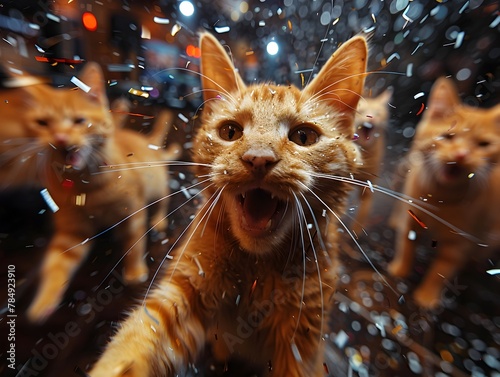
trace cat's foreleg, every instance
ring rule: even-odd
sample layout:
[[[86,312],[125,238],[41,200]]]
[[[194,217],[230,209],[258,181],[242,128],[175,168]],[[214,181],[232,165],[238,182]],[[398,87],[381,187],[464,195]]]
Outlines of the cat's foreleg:
[[[411,227],[409,219],[404,219],[402,224],[398,225],[395,243],[395,254],[394,258],[388,267],[388,272],[393,276],[402,278],[407,277],[412,272],[415,256],[415,242],[416,232],[413,227]]]
[[[144,305],[135,309],[116,334],[100,359],[89,373],[90,377],[151,377],[156,376],[171,377],[183,374],[189,364],[195,361],[205,342],[205,328],[201,320],[201,310],[198,304],[198,295],[186,278],[179,285],[172,283],[165,283],[161,285],[153,292]]]
[[[363,231],[364,226],[366,226],[366,220],[367,220],[372,206],[373,196],[372,192],[368,189],[362,187],[359,197],[360,205],[359,203],[358,210],[356,216],[355,221],[352,227],[353,232],[359,237]]]
[[[275,351],[273,357],[271,358],[272,362],[268,375],[278,377],[317,377],[324,376],[323,362],[324,360],[324,342],[319,339],[319,332],[309,328],[308,334],[303,334],[292,340],[284,335],[282,326],[279,326],[274,332],[275,340]]]
[[[27,313],[29,319],[34,322],[42,322],[46,319],[57,309],[67,288],[69,281],[74,273],[88,253],[91,247],[91,242],[85,242],[85,238],[81,236],[81,232],[85,225],[77,220],[68,222],[63,226],[56,216],[56,228],[57,230],[50,243],[42,264],[39,287],[35,296],[34,300],[29,307]],[[74,227],[82,227],[79,229],[74,229]]]
[[[464,245],[467,245],[467,241],[462,240],[457,242],[444,243],[440,245],[435,259],[431,264],[423,280],[417,288],[413,295],[416,302],[420,307],[430,309],[434,308],[441,303],[444,288],[447,283],[454,285],[452,282],[459,271],[463,268],[467,261],[467,251]],[[457,294],[460,292],[451,292]]]
[[[146,224],[147,218],[146,211],[141,211],[136,213],[123,224],[123,234],[126,235],[124,241],[124,248],[125,252],[124,261],[124,278],[129,283],[138,283],[146,281],[148,277],[148,268],[145,259],[145,250],[147,241]]]

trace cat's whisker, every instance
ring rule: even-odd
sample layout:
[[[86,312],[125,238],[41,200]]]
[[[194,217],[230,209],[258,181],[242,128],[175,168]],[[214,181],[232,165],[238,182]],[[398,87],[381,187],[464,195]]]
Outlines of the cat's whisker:
[[[434,213],[425,207],[436,208],[420,200],[398,192],[379,186],[375,184],[371,184],[366,181],[362,181],[347,177],[311,173],[316,177],[335,180],[342,182],[346,182],[358,186],[369,188],[393,198],[401,202],[409,205],[425,213],[449,228],[455,233],[473,242],[482,247],[488,247],[488,244],[485,244],[484,241],[462,230]]]
[[[134,247],[148,234],[157,226],[163,221],[164,221],[176,212],[185,205],[194,199],[201,194],[204,189],[203,189],[185,201],[165,215],[161,219],[151,226],[149,228],[129,249],[125,251],[110,271],[103,279],[97,288],[101,286],[111,274],[118,266],[121,262],[132,249]],[[157,201],[146,206],[141,209],[142,210],[146,209],[162,200],[166,199],[182,192],[183,191],[179,190],[164,197],[157,200]],[[164,257],[161,262],[157,270],[154,275],[155,278],[167,257]],[[188,188],[189,189],[196,187],[198,185],[204,184],[207,181],[204,181],[193,185]],[[172,250],[170,248],[169,252]],[[102,234],[97,235],[96,237]],[[134,212],[137,213],[138,211]]]
[[[347,225],[346,225],[338,214],[332,209],[312,190],[306,185],[299,181],[298,183],[315,197],[335,218],[348,234],[367,261],[375,272],[392,292],[401,300],[401,296],[392,286],[371,260]]]
[[[302,253],[302,263],[303,271],[301,293],[301,297],[299,307],[299,311],[297,316],[296,325],[293,333],[291,339],[291,343],[294,344],[294,340],[297,330],[299,326],[301,316],[303,308],[303,303],[305,294],[306,272],[306,252],[304,238],[303,221],[302,223],[301,213],[302,207],[297,197],[294,192],[293,194],[296,204],[295,208],[297,209],[298,222],[297,223],[299,227],[300,236]],[[306,229],[307,227],[307,221],[306,223]]]
[[[75,248],[95,239],[117,227],[129,219],[142,211],[147,209],[156,204],[173,196],[183,192],[183,190],[178,190],[160,198],[133,212],[111,226],[98,233],[67,249],[62,252],[63,253],[67,252]],[[196,187],[205,183],[209,181],[209,179],[202,181],[198,182],[184,189],[188,190]],[[196,195],[194,195],[188,200],[183,205],[193,199]],[[202,191],[202,189],[197,195]],[[166,216],[167,218],[170,214]]]
[[[294,197],[296,202],[299,213],[299,218],[302,217],[303,222],[307,231],[307,235],[309,239],[309,243],[313,254],[314,260],[315,265],[318,277],[319,290],[320,294],[321,312],[321,317],[320,336],[318,342],[320,342],[323,336],[324,320],[324,298],[323,285],[321,275],[321,270],[319,265],[317,253],[314,245],[313,238],[309,229],[307,220],[302,204],[294,192]],[[301,195],[308,208],[310,211],[315,227],[316,231],[315,236],[319,237],[320,244],[324,251],[326,250],[321,234],[317,220],[313,211],[305,196],[301,192]],[[292,338],[293,339],[298,328],[298,321]],[[304,256],[306,251],[303,248]]]
[[[186,248],[193,236],[196,231],[207,214],[205,210],[214,196],[218,198],[219,191],[223,189],[218,189],[204,204],[201,208],[196,214],[190,222],[182,231],[162,259],[158,267],[152,277],[151,281],[146,290],[142,304],[145,308],[147,298],[153,286],[155,280],[161,270],[163,265],[167,259],[172,258],[170,254],[175,247],[187,232],[200,214],[203,213],[203,215],[193,231],[187,240],[184,247],[177,257],[177,259],[173,267],[171,275],[169,279],[171,280],[185,251]],[[202,189],[198,194],[199,196],[204,191],[215,185],[212,183]],[[176,210],[182,206],[182,205],[175,209]]]
[[[158,160],[160,161],[140,162],[133,163],[127,164],[120,164],[116,165],[112,164],[108,165],[103,165],[99,166],[100,170],[92,173],[92,175],[98,175],[115,172],[143,169],[165,166],[165,167],[180,166],[202,166],[211,167],[211,165],[205,164],[199,164],[186,161],[181,161],[175,160],[171,161],[167,160]]]

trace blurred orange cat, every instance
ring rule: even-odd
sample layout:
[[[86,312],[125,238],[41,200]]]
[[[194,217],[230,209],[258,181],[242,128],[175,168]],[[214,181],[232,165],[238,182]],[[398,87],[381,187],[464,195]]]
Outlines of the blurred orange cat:
[[[1,91],[0,172],[3,187],[38,183],[46,187],[45,196],[49,195],[54,203],[55,232],[48,247],[40,274],[40,282],[38,290],[28,312],[29,318],[34,321],[43,321],[56,309],[62,298],[72,274],[87,255],[92,245],[91,238],[101,231],[131,216],[117,227],[123,240],[125,277],[128,282],[139,282],[147,279],[148,271],[144,256],[147,211],[142,210],[147,204],[165,197],[168,193],[167,170],[163,163],[177,155],[175,149],[165,150],[161,148],[151,149],[150,144],[163,144],[167,125],[159,125],[160,130],[153,130],[151,140],[138,133],[116,127],[113,123],[106,95],[103,75],[99,65],[89,62],[79,76],[82,82],[90,87],[89,92],[79,89],[55,89],[31,76],[11,77],[10,82],[12,88]],[[166,222],[161,220],[166,214],[167,200],[160,200],[156,206],[157,214],[151,222],[163,230]],[[150,162],[156,164],[138,169],[117,169],[139,162]]]
[[[487,109],[475,108],[461,104],[456,90],[450,79],[441,78],[434,85],[429,96],[428,107],[418,125],[409,156],[409,169],[404,188],[404,193],[414,198],[425,200],[432,207],[428,209],[438,217],[452,224],[456,228],[451,228],[431,216],[407,205],[398,206],[392,222],[398,224],[395,257],[389,266],[389,271],[393,276],[406,277],[412,272],[416,244],[409,232],[422,233],[424,224],[436,244],[436,254],[425,276],[414,293],[415,301],[422,307],[431,308],[439,305],[445,282],[452,280],[473,259],[485,261],[500,244],[500,105]],[[409,215],[408,210],[413,211],[414,216]]]
[[[392,89],[387,89],[383,92],[374,98],[362,97],[359,101],[354,124],[358,138],[356,142],[360,145],[362,156],[362,165],[354,178],[364,181],[375,182],[381,170],[385,147],[385,135],[389,120],[390,113],[388,104],[392,96]],[[360,237],[363,227],[368,226],[367,221],[372,205],[373,198],[371,190],[365,187],[359,191],[356,203],[358,208],[352,228],[356,235]]]

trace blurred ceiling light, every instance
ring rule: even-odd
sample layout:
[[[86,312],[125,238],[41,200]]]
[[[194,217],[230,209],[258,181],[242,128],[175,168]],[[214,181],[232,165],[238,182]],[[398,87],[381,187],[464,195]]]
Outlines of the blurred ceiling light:
[[[169,24],[170,22],[170,20],[166,18],[156,17],[156,15],[153,19],[154,22],[160,24]]]
[[[270,41],[267,45],[266,49],[268,53],[268,54],[273,56],[277,54],[279,50],[279,48],[278,44],[274,41]]]
[[[182,14],[187,17],[189,17],[193,15],[194,11],[194,7],[192,3],[190,1],[184,0],[179,5],[179,9]]]

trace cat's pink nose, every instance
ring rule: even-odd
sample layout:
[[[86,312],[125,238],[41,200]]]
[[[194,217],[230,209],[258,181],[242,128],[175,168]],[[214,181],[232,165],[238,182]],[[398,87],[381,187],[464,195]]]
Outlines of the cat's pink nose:
[[[265,173],[275,165],[278,160],[276,156],[272,150],[264,149],[251,149],[242,155],[242,159],[244,163],[254,171],[257,172]]]
[[[54,140],[56,145],[58,146],[65,147],[69,144],[69,139],[68,135],[60,133],[56,133],[54,136]]]

